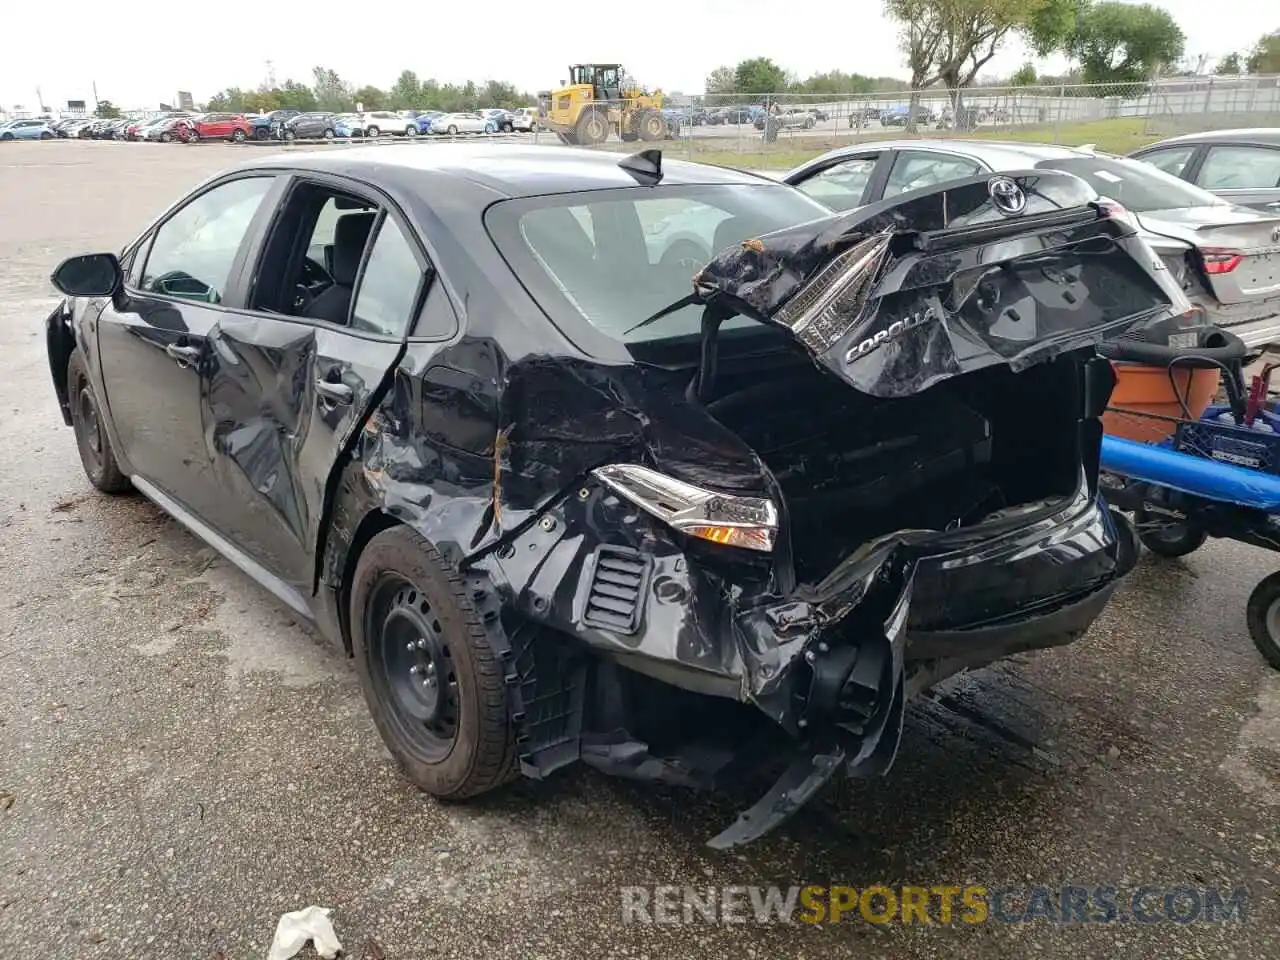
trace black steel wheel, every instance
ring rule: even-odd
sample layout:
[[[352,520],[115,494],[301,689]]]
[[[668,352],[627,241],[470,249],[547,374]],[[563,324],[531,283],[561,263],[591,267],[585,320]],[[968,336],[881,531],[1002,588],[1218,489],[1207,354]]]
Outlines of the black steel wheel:
[[[95,397],[88,376],[83,356],[78,349],[72,351],[67,370],[67,387],[70,404],[72,424],[83,468],[91,483],[99,490],[109,493],[127,492],[131,486],[129,479],[120,470]]]
[[[354,656],[363,692],[381,737],[405,773],[418,787],[438,797],[459,799],[483,793],[508,781],[515,772],[513,744],[502,665],[472,594],[424,539],[407,527],[394,527],[375,536],[363,550],[351,585],[351,626]]]
[[[1144,546],[1153,553],[1167,559],[1174,559],[1188,555],[1198,549],[1206,542],[1208,535],[1204,530],[1188,522],[1175,521],[1161,522],[1153,515],[1145,510],[1137,510],[1135,514],[1135,521],[1139,531],[1139,537]]]
[[[1247,603],[1246,611],[1248,628],[1253,642],[1261,654],[1273,668],[1280,670],[1280,571],[1263,579],[1252,592]]]

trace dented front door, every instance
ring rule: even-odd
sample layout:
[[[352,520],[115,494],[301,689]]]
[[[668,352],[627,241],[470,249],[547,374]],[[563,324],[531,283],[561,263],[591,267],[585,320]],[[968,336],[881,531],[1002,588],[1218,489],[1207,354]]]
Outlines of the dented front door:
[[[325,487],[349,436],[368,410],[372,396],[401,352],[400,341],[364,337],[323,324],[294,318],[228,316],[211,331],[203,394],[205,439],[221,494],[215,526],[262,565],[305,595],[310,594],[315,566],[314,551],[324,507]]]

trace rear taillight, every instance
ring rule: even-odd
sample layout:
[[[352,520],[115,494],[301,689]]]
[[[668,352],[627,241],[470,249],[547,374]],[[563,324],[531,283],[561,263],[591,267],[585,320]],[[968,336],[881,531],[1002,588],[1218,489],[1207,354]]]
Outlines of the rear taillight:
[[[1208,247],[1202,247],[1199,251],[1201,256],[1205,273],[1211,275],[1220,275],[1232,272],[1240,263],[1243,259],[1243,255],[1240,251],[1228,248]]]

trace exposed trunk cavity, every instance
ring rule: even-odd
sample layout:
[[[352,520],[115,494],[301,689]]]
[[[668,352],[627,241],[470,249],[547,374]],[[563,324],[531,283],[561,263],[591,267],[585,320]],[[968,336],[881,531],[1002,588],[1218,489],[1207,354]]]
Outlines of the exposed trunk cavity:
[[[862,544],[897,530],[954,530],[983,522],[999,512],[1071,497],[1079,480],[1078,413],[1080,404],[1075,363],[1065,359],[1016,373],[999,367],[951,380],[910,397],[889,399],[867,397],[810,365],[763,376],[708,403],[708,411],[752,447],[777,478],[784,500],[797,578],[801,583],[819,580]]]

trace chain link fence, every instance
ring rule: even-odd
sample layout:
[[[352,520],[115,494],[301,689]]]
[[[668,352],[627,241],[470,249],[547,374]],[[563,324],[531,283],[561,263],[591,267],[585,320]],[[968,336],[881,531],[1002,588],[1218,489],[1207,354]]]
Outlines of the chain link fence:
[[[1280,126],[1280,76],[1225,77],[1182,78],[1138,84],[1069,85],[1065,84],[1007,87],[978,86],[960,89],[895,90],[852,96],[779,94],[688,97],[667,100],[668,140],[663,147],[668,153],[716,162],[780,169],[827,149],[870,140],[907,137],[971,137],[1094,146],[1100,150],[1122,154],[1170,135],[1219,129]],[[600,148],[631,151],[636,145],[611,139]]]

